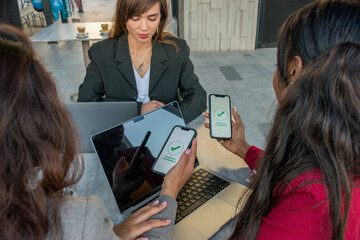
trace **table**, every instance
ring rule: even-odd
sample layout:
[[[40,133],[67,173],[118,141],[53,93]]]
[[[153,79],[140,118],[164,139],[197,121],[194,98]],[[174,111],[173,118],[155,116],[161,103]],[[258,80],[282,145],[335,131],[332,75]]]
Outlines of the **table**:
[[[89,41],[93,41],[102,40],[107,38],[107,34],[100,34],[101,26],[102,23],[106,23],[109,24],[109,29],[111,28],[112,22],[82,22],[80,23],[75,23],[53,24],[45,28],[41,31],[32,36],[31,39],[34,42],[38,42],[61,41],[81,41],[82,45],[85,69],[90,62],[88,55],[88,50],[90,46]],[[84,38],[77,38],[76,35],[78,26],[85,26],[85,32],[89,34]]]
[[[224,149],[216,140],[209,137],[209,131],[202,124],[196,128],[198,133],[198,147],[197,156],[201,165],[215,171],[221,175],[226,176],[232,180],[237,181],[246,186],[246,179],[249,175],[249,169],[245,162],[240,158]],[[102,198],[105,207],[110,214],[110,217],[116,225],[124,219],[118,208],[107,180],[100,163],[95,153],[87,153],[83,155],[85,162],[85,170],[84,175],[74,188],[78,196],[83,196],[96,195]],[[214,239],[222,239],[227,238],[232,229],[232,226],[228,226],[216,234],[217,238]]]

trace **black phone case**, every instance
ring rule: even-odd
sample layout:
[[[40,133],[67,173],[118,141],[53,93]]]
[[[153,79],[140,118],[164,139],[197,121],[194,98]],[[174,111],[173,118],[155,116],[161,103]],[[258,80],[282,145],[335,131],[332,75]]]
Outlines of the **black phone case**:
[[[162,176],[165,176],[166,174],[159,172],[155,170],[154,169],[155,164],[157,163],[158,159],[163,151],[169,139],[173,132],[176,127],[179,127],[183,129],[186,129],[194,131],[194,133],[195,133],[190,142],[187,148],[191,147],[193,139],[196,138],[197,134],[197,131],[194,129],[178,125],[177,125],[175,126],[174,126],[170,133],[161,149],[161,150],[158,155],[155,162],[154,162],[152,166],[152,170],[153,172]]]
[[[232,114],[231,107],[231,99],[229,95],[215,94],[210,94],[208,98],[209,106],[209,117],[210,133],[210,137],[216,139],[231,139],[232,137],[232,122],[231,118]],[[226,138],[218,137],[212,135],[212,124],[211,120],[212,116],[211,105],[211,96],[215,96],[228,97],[229,99],[229,111],[230,115],[229,119],[230,129],[230,138]]]

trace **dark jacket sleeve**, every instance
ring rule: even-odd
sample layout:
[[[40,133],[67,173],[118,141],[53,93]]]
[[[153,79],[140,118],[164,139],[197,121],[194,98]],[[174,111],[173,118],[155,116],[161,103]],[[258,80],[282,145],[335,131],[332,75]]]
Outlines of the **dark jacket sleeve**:
[[[205,111],[207,106],[206,99],[206,92],[200,84],[198,76],[194,72],[194,67],[192,62],[189,57],[190,49],[184,40],[181,47],[182,55],[182,62],[180,80],[179,89],[182,100],[180,103],[180,107],[182,111],[184,117],[185,123],[189,123]]]
[[[78,102],[92,102],[103,101],[103,97],[105,94],[104,83],[100,72],[98,68],[97,63],[94,59],[94,54],[96,54],[96,50],[97,44],[95,44],[89,49],[88,53],[90,61],[91,61],[88,66],[86,70],[86,73],[84,81],[79,87],[78,100]]]

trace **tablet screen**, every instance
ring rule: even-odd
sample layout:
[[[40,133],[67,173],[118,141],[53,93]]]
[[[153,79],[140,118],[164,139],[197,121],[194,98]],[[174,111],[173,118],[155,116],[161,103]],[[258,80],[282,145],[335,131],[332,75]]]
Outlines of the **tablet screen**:
[[[96,152],[99,158],[113,192],[116,200],[121,212],[134,205],[142,201],[147,197],[159,190],[163,181],[163,177],[157,174],[152,171],[152,166],[173,127],[177,125],[185,126],[183,118],[177,102],[173,102],[165,106],[149,113],[142,115],[102,132],[92,136],[92,141]],[[151,133],[146,142],[145,147],[141,149],[140,156],[134,158],[135,152],[144,140],[144,139],[149,130]],[[126,173],[129,166],[133,158],[137,160],[132,165],[132,173],[130,178]]]

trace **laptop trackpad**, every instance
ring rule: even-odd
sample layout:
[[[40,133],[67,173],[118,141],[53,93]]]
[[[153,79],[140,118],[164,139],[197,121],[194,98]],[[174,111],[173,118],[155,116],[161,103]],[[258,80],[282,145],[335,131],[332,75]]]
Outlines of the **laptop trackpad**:
[[[238,183],[232,183],[224,189],[219,193],[216,196],[221,199],[233,206],[236,207],[239,202],[240,197],[241,197],[248,188]],[[244,198],[240,199],[242,200],[240,206],[243,204],[246,199]]]
[[[207,236],[203,233],[199,231],[190,224],[183,220],[181,221],[175,225],[174,231],[172,235],[171,240],[175,240],[194,239],[199,240],[203,239],[207,239]]]
[[[194,228],[203,233],[207,236],[205,239],[209,238],[215,233],[229,220],[235,216],[235,208],[226,202],[216,197],[212,198],[202,206],[196,210],[179,223],[183,221],[189,224]],[[196,237],[192,239],[197,239]]]

